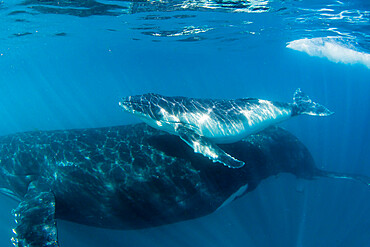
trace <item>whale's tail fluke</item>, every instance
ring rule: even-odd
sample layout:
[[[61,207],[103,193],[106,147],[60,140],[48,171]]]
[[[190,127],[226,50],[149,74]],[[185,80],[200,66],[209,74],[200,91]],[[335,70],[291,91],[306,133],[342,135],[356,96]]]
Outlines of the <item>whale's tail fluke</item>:
[[[316,172],[316,176],[320,177],[324,177],[340,179],[344,179],[351,180],[363,183],[369,186],[370,186],[370,177],[364,175],[356,174],[352,174],[336,172],[327,171],[321,170],[317,170]]]
[[[304,93],[298,88],[295,92],[293,98],[293,109],[292,116],[298,115],[302,115],[323,116],[328,116],[334,113],[332,112],[325,107],[319,104],[314,102]]]

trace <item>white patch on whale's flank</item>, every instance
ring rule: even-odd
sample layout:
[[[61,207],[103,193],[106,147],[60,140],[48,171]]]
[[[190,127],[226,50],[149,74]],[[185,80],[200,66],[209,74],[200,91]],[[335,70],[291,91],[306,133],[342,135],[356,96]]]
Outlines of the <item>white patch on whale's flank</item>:
[[[247,135],[252,134],[267,127],[271,125],[276,124],[287,119],[291,117],[291,109],[285,108],[281,108],[276,106],[271,102],[266,100],[262,100],[258,100],[259,105],[249,108],[251,109],[241,110],[241,113],[246,117],[248,126],[247,127],[248,130]]]
[[[244,184],[246,185],[240,187],[239,189],[223,202],[221,206],[220,206],[215,210],[218,210],[225,206],[234,200],[238,197],[242,195],[243,195],[243,193],[247,190],[248,186],[248,184]]]
[[[343,41],[340,37],[321,37],[319,38],[314,38],[310,39],[306,38],[292,41],[288,43],[286,47],[295,50],[299,51],[304,52],[311,56],[324,57],[328,59],[333,62],[339,63],[350,64],[362,64],[370,69],[370,54],[365,52],[357,51],[351,44],[346,44],[349,40],[345,44]]]
[[[291,110],[290,108],[275,106],[272,102],[265,100],[259,100],[258,105],[248,105],[248,109],[238,105],[238,111],[245,117],[244,120],[237,117],[236,118],[224,116],[226,117],[221,120],[212,116],[213,108],[208,108],[206,113],[204,112],[188,112],[182,113],[179,117],[180,121],[195,127],[193,130],[200,135],[210,139],[217,144],[224,143],[230,143],[238,141],[244,138],[248,135],[252,134],[273,124],[275,124],[285,120],[291,117]]]

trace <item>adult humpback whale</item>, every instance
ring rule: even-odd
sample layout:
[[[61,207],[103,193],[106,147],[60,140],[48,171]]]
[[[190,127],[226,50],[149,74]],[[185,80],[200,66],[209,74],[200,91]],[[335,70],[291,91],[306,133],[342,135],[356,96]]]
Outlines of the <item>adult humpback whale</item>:
[[[229,169],[223,166],[213,166],[210,160],[194,152],[176,136],[154,129],[144,124],[92,129],[26,132],[0,137],[0,190],[21,202],[14,212],[17,225],[14,229],[15,236],[13,242],[15,246],[58,246],[56,222],[57,218],[93,226],[118,229],[136,229],[156,226],[191,219],[209,214],[242,194],[254,190],[260,181],[270,176],[283,172],[291,173],[301,178],[312,179],[318,177],[333,177],[357,180],[370,184],[370,179],[364,176],[322,171],[315,167],[314,162],[307,148],[295,137],[288,132],[276,127],[271,127],[242,141],[231,144],[225,144],[220,146],[235,157],[250,164],[239,169]]]
[[[240,140],[251,134],[256,133],[272,125],[283,121],[295,116],[300,115],[327,116],[333,113],[321,105],[312,101],[309,97],[297,89],[293,98],[293,103],[270,102],[270,101],[252,98],[247,98],[231,100],[203,99],[198,99],[182,97],[167,97],[152,93],[141,95],[125,97],[119,104],[124,110],[137,116],[152,127],[177,135],[189,145],[196,153],[200,153],[215,162],[219,162],[228,167],[235,168],[241,168],[245,163],[237,159],[225,152],[215,144],[220,143],[232,143]]]

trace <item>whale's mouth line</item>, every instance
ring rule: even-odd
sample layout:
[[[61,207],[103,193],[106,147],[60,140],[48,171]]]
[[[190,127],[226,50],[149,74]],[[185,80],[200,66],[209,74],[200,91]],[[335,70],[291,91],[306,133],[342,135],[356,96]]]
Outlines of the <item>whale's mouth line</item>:
[[[133,102],[131,98],[131,96],[130,96],[126,98],[125,98],[119,102],[119,106],[121,107],[127,112],[137,116],[141,118],[151,119],[154,121],[159,121],[162,119],[158,119],[158,117],[154,114],[152,108],[151,110],[150,104],[146,103],[146,104],[141,101],[139,102]],[[147,108],[146,110],[144,109]]]

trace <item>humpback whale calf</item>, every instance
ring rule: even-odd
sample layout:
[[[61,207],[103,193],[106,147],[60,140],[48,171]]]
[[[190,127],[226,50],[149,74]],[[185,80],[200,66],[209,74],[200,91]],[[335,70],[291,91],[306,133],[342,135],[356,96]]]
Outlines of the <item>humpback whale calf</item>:
[[[370,178],[364,176],[324,171],[317,168],[309,151],[295,136],[278,127],[270,127],[241,141],[230,144],[220,144],[221,148],[240,160],[249,164],[239,169],[229,169],[224,166],[213,166],[212,161],[200,154],[195,154],[190,147],[174,135],[152,128],[145,124],[102,128],[52,131],[37,131],[14,134],[0,137],[0,191],[18,200],[20,205],[13,211],[16,222],[14,231],[13,245],[22,247],[58,246],[56,219],[61,219],[92,226],[116,229],[136,229],[152,227],[200,217],[211,213],[233,200],[255,189],[262,180],[270,176],[285,172],[293,174],[299,178],[312,179],[320,177],[344,178],[359,181],[370,185]]]
[[[328,116],[333,113],[320,104],[314,102],[298,88],[293,97],[293,103],[270,102],[270,101],[252,98],[246,98],[231,100],[205,99],[198,99],[182,97],[168,97],[150,93],[142,95],[133,96],[129,96],[122,99],[119,104],[125,111],[137,116],[152,127],[177,135],[191,147],[193,148],[194,152],[202,154],[215,162],[219,162],[228,167],[235,168],[241,168],[245,163],[228,154],[216,145],[222,143],[232,143],[240,140],[267,127],[298,115]]]

